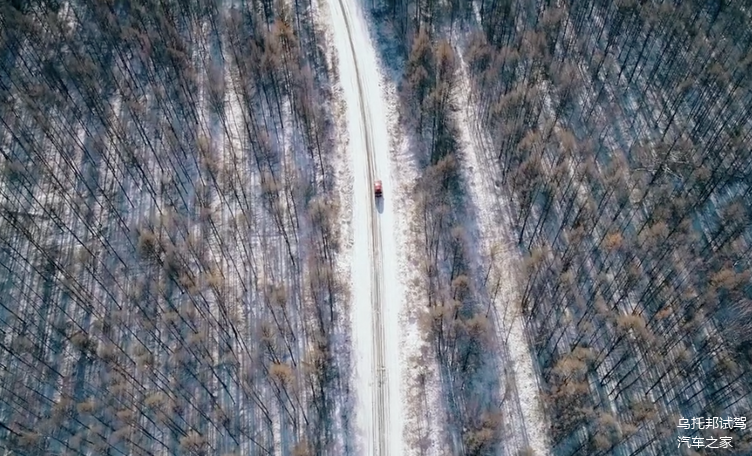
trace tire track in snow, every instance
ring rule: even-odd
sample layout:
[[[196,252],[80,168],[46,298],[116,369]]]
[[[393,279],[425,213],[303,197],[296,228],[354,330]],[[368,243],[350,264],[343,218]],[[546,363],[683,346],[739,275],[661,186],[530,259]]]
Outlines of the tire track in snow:
[[[371,423],[372,455],[390,455],[390,449],[386,436],[390,435],[389,424],[389,395],[384,354],[385,350],[384,324],[383,289],[383,269],[381,229],[380,217],[374,217],[374,209],[383,208],[383,200],[371,205],[372,209],[367,211],[368,225],[368,237],[370,241],[371,277],[371,297],[373,352],[370,375],[372,388],[372,419]],[[361,133],[365,142],[367,165],[367,183],[371,193],[374,187],[375,159],[374,138],[370,108],[363,89],[364,83],[353,39],[352,20],[347,5],[338,0],[334,6],[339,9],[345,26],[355,74],[359,103]],[[373,193],[370,198],[373,202]]]

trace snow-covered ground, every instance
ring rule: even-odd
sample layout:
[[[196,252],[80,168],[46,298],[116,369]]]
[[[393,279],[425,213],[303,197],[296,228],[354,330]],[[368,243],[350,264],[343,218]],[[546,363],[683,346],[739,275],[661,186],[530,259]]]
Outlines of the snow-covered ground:
[[[337,0],[330,0],[327,4],[331,20],[341,86],[347,106],[348,146],[351,159],[352,189],[352,294],[351,317],[354,358],[353,383],[356,389],[356,426],[361,445],[356,454],[403,454],[403,419],[401,382],[399,314],[403,304],[403,287],[398,278],[397,244],[395,238],[394,199],[390,198],[390,189],[394,188],[390,171],[390,144],[381,86],[383,80],[360,6]],[[382,180],[385,197],[374,203],[373,184],[375,180]]]
[[[335,176],[335,189],[340,206],[337,232],[340,240],[335,269],[336,276],[342,278],[351,278],[352,267],[351,262],[353,241],[351,228],[352,224],[353,181],[351,168],[347,151],[348,139],[346,135],[335,135],[333,139],[334,147],[332,154],[334,158],[332,165]],[[339,132],[347,128],[346,109],[341,86],[338,81],[338,70],[332,29],[330,25],[330,10],[326,0],[314,0],[311,5],[315,23],[325,42],[324,48],[327,68],[332,77],[331,98],[334,127],[334,131]],[[352,410],[352,398],[348,397],[343,403],[338,402],[334,417],[336,421],[333,425],[336,435],[341,437],[335,446],[336,454],[352,454],[352,436],[348,433],[353,427],[349,421]],[[339,313],[340,317],[333,329],[336,333],[337,346],[332,349],[339,354],[339,361],[346,371],[352,358],[348,356],[344,360],[345,353],[350,353],[350,340],[352,336],[351,319],[347,308]],[[344,299],[345,304],[349,303],[349,299]]]
[[[480,232],[480,242],[483,247],[482,255],[486,258],[493,258],[494,268],[499,276],[499,290],[494,301],[496,326],[501,340],[498,352],[503,358],[499,364],[512,371],[513,396],[503,403],[505,416],[512,421],[508,427],[518,451],[528,446],[537,455],[550,454],[546,418],[543,412],[536,372],[525,335],[518,295],[515,260],[512,256],[516,251],[504,229],[512,226],[508,206],[494,183],[496,164],[489,155],[491,142],[486,132],[476,126],[477,112],[469,101],[470,86],[465,63],[461,51],[457,49],[460,65],[458,73],[457,97],[461,105],[457,115],[460,137],[463,177],[468,183],[469,196],[478,211],[478,224]],[[507,382],[501,382],[504,389],[511,387]],[[500,391],[500,397],[505,396],[506,391]],[[515,422],[519,418],[522,422]]]

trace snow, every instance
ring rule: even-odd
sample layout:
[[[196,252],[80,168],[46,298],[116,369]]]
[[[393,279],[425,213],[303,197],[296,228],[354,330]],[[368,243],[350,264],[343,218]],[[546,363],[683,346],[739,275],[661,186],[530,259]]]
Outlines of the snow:
[[[490,140],[485,132],[475,126],[471,132],[471,123],[476,121],[477,114],[469,102],[470,86],[465,63],[461,52],[457,50],[460,67],[457,91],[461,105],[458,117],[462,154],[463,176],[469,184],[469,195],[478,211],[480,240],[486,258],[492,257],[493,241],[503,244],[496,257],[501,287],[495,305],[497,331],[506,341],[499,349],[499,354],[504,357],[500,363],[513,372],[517,401],[504,401],[505,415],[512,418],[521,415],[522,423],[511,422],[511,426],[520,426],[513,430],[518,449],[522,450],[519,438],[538,455],[550,454],[547,430],[547,421],[542,409],[537,376],[523,327],[516,284],[514,259],[509,254],[515,250],[511,242],[504,243],[509,237],[503,228],[512,226],[507,206],[499,207],[495,204],[503,205],[504,197],[497,194],[494,183],[495,162],[488,155]],[[503,389],[499,397],[506,396]],[[509,387],[502,382],[502,389]]]
[[[353,57],[349,50],[342,12],[334,1],[329,13],[335,26],[333,27],[338,57],[340,79],[345,97],[348,101],[347,118],[349,130],[354,132],[361,129],[360,134],[349,135],[349,147],[351,151],[353,174],[353,199],[357,200],[352,209],[352,223],[353,237],[352,241],[351,292],[352,303],[350,311],[351,317],[352,342],[354,355],[353,378],[356,400],[356,413],[355,426],[362,446],[357,453],[362,454],[373,454],[372,391],[373,379],[370,367],[372,362],[373,340],[370,306],[371,283],[364,278],[369,277],[370,259],[367,255],[368,249],[368,220],[364,215],[364,203],[362,195],[369,194],[365,175],[366,167],[363,163],[364,142],[358,109],[359,105],[352,61]],[[370,210],[371,205],[366,203],[366,207]]]
[[[382,95],[383,78],[378,69],[377,60],[360,7],[332,0],[328,2],[338,62],[340,82],[347,105],[347,119],[352,176],[352,247],[351,288],[352,292],[351,323],[354,358],[353,381],[356,399],[356,426],[360,443],[357,454],[403,454],[403,421],[400,356],[400,310],[403,305],[403,286],[399,283],[393,195],[394,184],[391,177],[389,133]],[[383,182],[384,196],[378,205],[374,204],[372,182],[377,179]],[[379,383],[383,380],[383,403],[379,405]],[[372,307],[372,295],[378,295],[376,313]],[[380,441],[385,441],[385,449],[378,446]],[[393,110],[389,122],[395,124]],[[383,408],[383,416],[373,414]],[[380,347],[382,356],[375,355]],[[373,325],[380,320],[382,325]]]
[[[352,234],[350,229],[352,222],[352,175],[346,149],[349,139],[343,135],[335,135],[333,139],[332,165],[334,172],[334,190],[340,205],[337,233],[339,240],[339,253],[336,258],[335,267],[336,277],[351,278]],[[332,78],[330,108],[334,122],[334,132],[346,131],[346,108],[341,87],[338,82],[336,57],[333,49],[334,41],[329,21],[329,9],[327,3],[314,0],[311,5],[313,18],[317,28],[323,36],[326,44],[324,47],[327,69]],[[334,454],[350,454],[348,431],[351,427],[348,418],[351,405],[349,396],[342,401],[336,401],[332,426],[335,437]],[[339,355],[341,365],[346,369],[350,362],[349,351],[351,330],[347,313],[347,308],[343,312],[339,312],[337,321],[334,325],[335,334],[333,338],[336,342],[333,351]]]
[[[402,411],[400,416],[403,433],[403,455],[441,455],[446,433],[436,356],[432,346],[424,337],[425,333],[418,324],[420,316],[426,308],[415,303],[427,303],[428,297],[421,282],[424,278],[422,269],[418,267],[421,256],[419,244],[414,241],[423,237],[418,224],[411,225],[411,220],[416,220],[418,208],[414,196],[414,188],[419,178],[419,173],[415,155],[410,146],[409,135],[399,123],[397,104],[397,87],[393,79],[384,78],[382,82],[383,93],[389,102],[385,107],[385,113],[392,136],[392,142],[390,154],[392,182],[389,197],[393,204],[394,229],[393,233],[396,251],[404,253],[397,257],[398,267],[393,270],[401,280],[393,282],[402,285],[402,304],[397,320],[400,330],[399,357],[389,358],[401,366]]]
[[[390,157],[392,185],[388,196],[393,203],[394,229],[393,233],[397,252],[403,253],[397,257],[398,267],[395,271],[402,286],[403,304],[398,317],[400,331],[399,362],[401,373],[403,452],[405,456],[431,456],[447,454],[446,439],[449,431],[446,427],[446,414],[436,353],[432,344],[426,337],[426,329],[420,325],[427,308],[419,303],[428,303],[424,271],[421,264],[425,247],[422,243],[424,237],[415,191],[420,175],[418,160],[413,147],[415,139],[412,132],[400,122],[397,81],[403,76],[398,65],[385,64],[384,60],[393,59],[399,61],[400,57],[394,55],[394,50],[384,46],[380,50],[383,57],[378,67],[382,72],[381,87],[385,102],[384,109],[391,141]],[[387,21],[378,25],[386,27],[377,33],[389,36],[394,33]]]

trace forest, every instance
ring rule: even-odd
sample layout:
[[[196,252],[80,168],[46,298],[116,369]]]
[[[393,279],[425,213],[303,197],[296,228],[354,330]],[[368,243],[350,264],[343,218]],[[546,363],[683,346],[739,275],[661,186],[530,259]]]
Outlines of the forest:
[[[38,455],[75,454],[313,455],[325,453],[349,412],[346,391],[348,354],[337,354],[332,341],[341,336],[346,287],[333,273],[333,258],[338,250],[337,207],[329,161],[333,124],[327,105],[331,75],[318,43],[320,33],[302,0],[296,10],[271,1],[231,4],[209,1],[138,1],[68,2],[46,1],[0,3],[0,350],[0,447],[8,454]]]
[[[315,12],[326,2],[311,0],[70,0],[0,1],[0,449],[11,455],[291,455],[358,454],[350,341],[350,280],[338,266],[349,241],[337,153],[344,133],[336,111],[339,81],[325,26]],[[441,454],[531,456],[537,453],[526,431],[513,360],[506,310],[498,314],[499,300],[522,325],[532,360],[551,454],[555,456],[701,454],[706,450],[681,445],[680,437],[731,438],[727,455],[752,453],[752,434],[743,426],[681,430],[681,418],[752,418],[752,99],[752,10],[747,2],[642,0],[361,0],[386,74],[396,79],[400,128],[419,175],[409,190],[417,288],[426,301],[402,303],[420,311],[420,330],[437,368],[443,428]],[[505,216],[493,221],[502,238],[483,240],[461,142],[463,106],[472,106],[472,130],[490,137],[489,154],[475,172],[488,178],[499,191],[490,197]],[[429,454],[426,435],[416,435],[410,454]]]
[[[479,107],[475,125],[493,137],[494,158],[490,171],[513,206],[508,226],[519,256],[520,303],[527,337],[540,378],[545,412],[550,423],[551,454],[678,454],[679,417],[744,417],[750,407],[752,347],[752,154],[752,111],[752,33],[747,25],[751,11],[739,2],[601,1],[568,2],[375,0],[369,4],[375,20],[391,31],[387,40],[404,64],[401,86],[403,111],[417,122],[412,126],[427,188],[415,188],[416,195],[430,195],[425,217],[427,287],[437,299],[428,303],[433,318],[425,336],[433,341],[439,364],[468,383],[479,374],[483,357],[486,326],[495,324],[481,304],[494,291],[492,282],[467,280],[464,271],[461,228],[451,228],[463,218],[465,198],[457,173],[457,129],[450,117],[460,98],[446,95],[457,75],[449,66],[460,56],[467,61],[472,88],[469,100]],[[494,448],[505,436],[486,397],[490,388],[482,383],[473,391],[450,381],[445,392],[460,404],[448,413],[465,430],[463,454],[497,454]],[[689,436],[732,437],[732,454],[749,454],[751,442],[749,433],[737,428],[685,432]]]

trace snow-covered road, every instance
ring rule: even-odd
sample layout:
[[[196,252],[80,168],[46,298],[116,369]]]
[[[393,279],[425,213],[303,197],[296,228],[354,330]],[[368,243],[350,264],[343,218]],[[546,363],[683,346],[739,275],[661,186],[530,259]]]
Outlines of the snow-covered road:
[[[354,358],[354,383],[356,390],[356,425],[362,445],[357,454],[372,455],[404,455],[400,385],[401,376],[398,352],[400,338],[398,320],[402,291],[396,273],[398,269],[392,201],[389,190],[393,189],[389,169],[389,141],[376,56],[360,6],[345,0],[329,0],[329,4],[341,83],[347,107],[347,120],[353,180],[353,233],[352,298],[351,314]],[[384,197],[375,202],[372,186],[377,179],[383,181]]]

